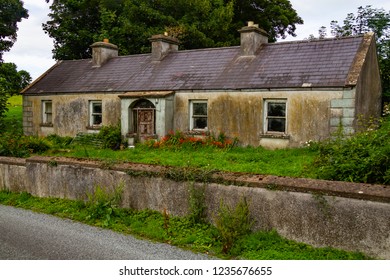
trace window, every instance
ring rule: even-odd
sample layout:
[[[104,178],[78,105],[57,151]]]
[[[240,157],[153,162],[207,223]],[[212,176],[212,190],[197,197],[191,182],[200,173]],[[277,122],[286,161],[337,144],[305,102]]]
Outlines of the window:
[[[265,116],[264,131],[267,133],[286,133],[286,100],[266,100],[265,103]]]
[[[207,101],[203,100],[198,100],[194,101],[190,101],[190,129],[199,130],[207,130],[208,125],[207,106]]]
[[[52,123],[52,101],[50,100],[45,100],[47,101],[42,101],[42,124],[49,125],[53,124]]]
[[[100,126],[102,123],[102,102],[100,101],[90,101],[90,126]]]

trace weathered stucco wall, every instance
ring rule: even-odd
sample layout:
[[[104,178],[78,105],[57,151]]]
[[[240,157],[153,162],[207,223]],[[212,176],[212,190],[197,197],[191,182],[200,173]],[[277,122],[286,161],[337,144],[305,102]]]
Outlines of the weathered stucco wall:
[[[176,92],[175,121],[175,129],[183,131],[189,131],[189,105],[191,100],[208,100],[208,128],[211,133],[218,134],[222,132],[231,137],[238,137],[242,145],[249,145],[256,146],[263,145],[270,148],[282,148],[286,146],[298,146],[309,140],[314,140],[318,141],[328,138],[330,134],[330,102],[334,99],[342,98],[343,94],[343,90],[318,90],[304,89],[300,90],[244,91],[225,92],[223,91],[207,92]],[[288,141],[285,141],[286,137],[272,138],[268,138],[264,133],[264,99],[283,99],[287,100],[287,127],[286,132]]]
[[[363,67],[358,79],[357,83],[356,92],[356,114],[357,120],[356,127],[359,128],[359,118],[363,117],[363,120],[367,122],[372,118],[378,119],[381,115],[381,107],[382,91],[380,73],[375,42],[371,37],[372,42],[365,42],[369,44],[369,49],[365,58],[366,59],[360,63],[363,63]],[[365,41],[369,40],[365,36]],[[357,59],[361,59],[359,56]]]
[[[328,246],[353,251],[360,251],[377,258],[390,259],[390,190],[387,186],[288,178],[257,175],[220,173],[212,176],[217,181],[224,181],[224,184],[216,183],[205,184],[196,182],[195,187],[200,188],[205,187],[205,197],[208,217],[212,222],[217,213],[221,200],[234,206],[243,196],[249,200],[251,215],[255,222],[254,229],[276,229],[282,236],[320,247]],[[0,188],[15,191],[26,191],[34,195],[44,197],[55,197],[75,199],[85,199],[87,192],[91,193],[96,185],[113,188],[123,182],[124,188],[122,206],[137,209],[153,209],[159,211],[166,209],[173,215],[184,215],[188,213],[189,205],[189,189],[194,184],[187,182],[176,182],[157,175],[164,167],[127,164],[112,166],[108,169],[97,162],[70,159],[37,157],[26,159],[20,159],[0,157]],[[144,170],[149,176],[140,176]],[[155,176],[149,175],[154,172]]]
[[[171,130],[189,131],[191,118],[190,113],[190,101],[201,100],[207,101],[208,111],[208,126],[207,131],[215,135],[222,133],[232,138],[237,137],[242,145],[263,146],[267,148],[282,148],[299,146],[310,140],[319,141],[326,139],[342,124],[347,134],[355,131],[356,118],[358,114],[370,115],[378,115],[379,102],[378,85],[373,85],[372,96],[366,85],[362,80],[376,78],[369,74],[371,69],[366,70],[359,81],[362,85],[358,91],[354,88],[327,89],[317,90],[311,88],[255,91],[191,91],[177,92],[173,95],[147,98],[155,105],[156,111],[155,129],[158,137],[163,137]],[[101,100],[103,107],[103,125],[115,125],[121,122],[122,132],[124,138],[132,129],[129,107],[141,98],[137,97],[132,98],[118,93],[100,94],[67,94],[40,96],[24,95],[24,102],[23,123],[25,134],[44,136],[51,134],[57,134],[63,136],[74,136],[79,132],[95,132],[89,127],[89,101]],[[264,109],[266,100],[286,100],[286,133],[282,135],[273,133],[269,134],[265,132],[265,120]],[[42,125],[42,104],[44,100],[52,100],[53,120],[52,125]]]
[[[23,125],[25,134],[30,135],[46,136],[52,134],[56,134],[62,136],[74,136],[79,132],[94,132],[88,128],[89,124],[89,101],[102,101],[102,125],[118,125],[120,122],[120,100],[117,93],[103,94],[95,93],[97,94],[72,94],[50,95],[39,96],[27,95],[23,96],[24,107],[23,114],[24,120]],[[42,101],[52,100],[52,126],[41,125],[42,121]]]

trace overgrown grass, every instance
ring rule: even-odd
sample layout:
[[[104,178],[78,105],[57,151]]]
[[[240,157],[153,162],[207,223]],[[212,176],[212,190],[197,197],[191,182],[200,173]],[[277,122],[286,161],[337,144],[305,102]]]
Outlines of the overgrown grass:
[[[114,151],[107,149],[99,149],[92,147],[73,147],[71,151],[66,152],[46,153],[46,155],[59,155],[69,157],[110,160],[161,165],[165,166],[192,167],[213,170],[254,173],[261,174],[269,174],[279,176],[288,176],[292,177],[311,176],[306,171],[306,166],[311,164],[317,151],[302,148],[298,149],[288,149],[271,151],[260,147],[234,147],[228,150],[211,147],[194,148],[190,147],[178,148],[152,149],[142,145],[138,145],[133,149],[127,149],[120,151]]]
[[[276,231],[248,233],[241,236],[235,241],[229,253],[223,253],[223,242],[221,234],[217,228],[207,223],[195,223],[188,217],[171,217],[168,212],[162,213],[149,210],[140,211],[118,208],[113,204],[105,205],[102,201],[93,204],[94,199],[85,202],[54,198],[40,198],[32,196],[26,192],[16,193],[2,190],[0,194],[0,204],[18,207],[71,219],[95,226],[103,227],[123,233],[133,235],[155,241],[168,243],[183,248],[219,257],[225,259],[257,259],[280,260],[289,259],[293,260],[306,259],[325,260],[352,259],[368,259],[363,253],[347,252],[330,248],[314,248],[308,245],[288,240],[278,235]],[[111,209],[109,222],[107,222],[107,209]],[[103,215],[93,215],[97,213],[103,213]],[[102,198],[101,192],[97,197]]]

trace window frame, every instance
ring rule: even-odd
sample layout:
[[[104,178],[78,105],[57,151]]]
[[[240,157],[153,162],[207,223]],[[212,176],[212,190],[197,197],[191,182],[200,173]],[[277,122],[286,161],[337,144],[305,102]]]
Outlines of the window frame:
[[[263,115],[264,119],[263,126],[263,130],[265,134],[282,135],[287,135],[288,114],[288,110],[287,99],[265,99],[264,102],[264,113]],[[273,104],[274,103],[278,103],[283,104],[285,105],[285,109],[284,116],[269,116],[269,104]],[[269,129],[269,121],[273,119],[279,119],[284,120],[284,131],[270,130]]]
[[[190,125],[190,130],[199,131],[207,131],[208,129],[209,120],[208,119],[208,100],[200,99],[202,100],[190,100],[189,107],[189,118],[190,122],[189,127]],[[198,103],[206,104],[206,115],[194,115],[194,104],[200,104]],[[203,128],[196,128],[195,122],[196,118],[202,118],[206,119],[206,126]]]
[[[89,126],[92,127],[96,128],[97,127],[101,127],[103,123],[103,104],[102,100],[90,100],[89,103]],[[101,110],[101,112],[94,112],[94,105],[96,104],[100,104]],[[98,116],[100,116],[101,122],[98,124],[95,123],[95,118]]]
[[[52,100],[42,100],[42,125],[52,126],[51,125],[53,124],[53,104]],[[50,108],[50,111],[48,111],[48,108]],[[47,105],[50,104],[50,106]]]

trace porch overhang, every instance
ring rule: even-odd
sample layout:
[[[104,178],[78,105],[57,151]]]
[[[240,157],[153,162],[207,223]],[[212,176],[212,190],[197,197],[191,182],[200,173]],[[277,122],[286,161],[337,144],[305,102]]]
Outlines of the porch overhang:
[[[176,92],[172,91],[138,91],[134,92],[127,92],[123,94],[118,95],[118,97],[122,99],[131,98],[162,98],[167,97],[174,94]]]

